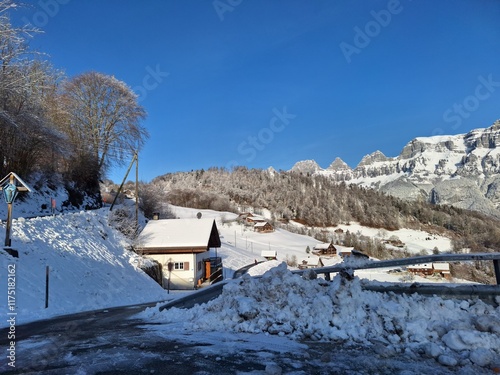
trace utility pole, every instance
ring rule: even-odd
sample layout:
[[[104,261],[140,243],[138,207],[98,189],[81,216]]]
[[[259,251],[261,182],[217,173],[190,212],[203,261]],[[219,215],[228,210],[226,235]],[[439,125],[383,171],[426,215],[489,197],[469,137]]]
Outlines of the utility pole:
[[[136,166],[136,174],[135,195],[135,210],[136,228],[137,232],[139,229],[138,217],[139,207],[139,165],[138,154],[136,150],[135,154]]]
[[[138,157],[137,150],[134,154],[134,155],[126,173],[113,201],[110,208],[110,210],[111,212],[121,191],[131,169],[133,165],[133,163],[137,161]]]

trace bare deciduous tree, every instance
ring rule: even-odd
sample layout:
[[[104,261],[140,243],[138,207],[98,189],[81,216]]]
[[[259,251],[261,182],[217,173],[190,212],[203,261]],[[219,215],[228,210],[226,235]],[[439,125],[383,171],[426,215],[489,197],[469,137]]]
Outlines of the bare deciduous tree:
[[[102,177],[111,165],[124,163],[126,158],[141,148],[148,137],[148,132],[140,123],[146,116],[144,108],[138,104],[137,97],[127,85],[114,77],[95,72],[88,72],[75,77],[63,84],[62,91],[62,103],[67,115],[66,130],[75,149],[76,154],[93,158]]]
[[[47,116],[47,99],[55,89],[60,74],[52,68],[48,62],[34,58],[37,56],[27,47],[27,39],[33,31],[24,27],[19,28],[13,27],[10,21],[8,10],[17,8],[15,2],[7,0],[0,0],[0,138],[4,141],[0,150],[0,175],[12,170],[22,175],[26,176],[35,170],[40,169],[54,168],[55,162],[61,152],[61,141],[62,135],[55,130]]]

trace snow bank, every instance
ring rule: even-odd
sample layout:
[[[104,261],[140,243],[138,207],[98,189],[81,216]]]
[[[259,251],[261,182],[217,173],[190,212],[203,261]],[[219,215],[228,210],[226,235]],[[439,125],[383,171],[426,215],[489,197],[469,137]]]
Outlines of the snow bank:
[[[284,263],[268,271],[260,278],[253,278],[248,275],[225,285],[222,295],[206,304],[196,306],[188,310],[172,309],[161,312],[157,307],[145,310],[141,315],[143,319],[181,325],[187,330],[210,331],[220,330],[251,333],[264,333],[288,337],[294,339],[339,341],[373,346],[380,355],[389,357],[401,353],[434,358],[440,363],[447,366],[464,365],[490,366],[500,360],[500,309],[486,304],[481,301],[466,301],[444,300],[438,297],[427,297],[376,293],[362,290],[360,280],[356,276],[351,282],[337,275],[331,283],[320,279],[306,280],[290,272]]]
[[[21,218],[13,220],[12,237],[12,247],[19,251],[19,258],[14,258],[0,249],[0,268],[5,271],[15,269],[15,301],[18,324],[59,315],[104,308],[165,300],[168,296],[165,290],[137,267],[139,259],[136,254],[126,249],[128,242],[121,234],[108,225],[108,210],[101,210],[30,219]],[[49,306],[45,309],[45,278],[47,265],[49,269]],[[4,296],[7,296],[7,275],[3,273],[1,286]],[[3,312],[7,311],[6,298],[0,306]],[[3,231],[0,235],[0,241],[4,242]],[[0,321],[0,326],[7,325],[6,321]]]

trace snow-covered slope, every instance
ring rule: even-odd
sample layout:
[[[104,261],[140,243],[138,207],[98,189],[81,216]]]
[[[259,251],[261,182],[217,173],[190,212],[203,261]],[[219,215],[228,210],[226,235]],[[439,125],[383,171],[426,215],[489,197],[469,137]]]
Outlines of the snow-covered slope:
[[[137,267],[139,260],[136,254],[126,249],[128,242],[121,234],[109,226],[107,222],[108,210],[98,210],[31,219],[20,218],[13,221],[12,238],[12,247],[19,251],[19,258],[14,258],[0,249],[0,268],[2,272],[2,293],[7,296],[7,285],[6,272],[15,277],[15,302],[16,320],[18,324],[52,316],[110,307],[164,300],[168,298],[166,291]],[[49,306],[45,309],[45,282],[47,265],[49,269]],[[0,241],[4,242],[5,226],[0,226]],[[1,304],[3,311],[7,311],[7,297]],[[2,320],[0,327],[8,324],[7,320]]]
[[[377,151],[364,157],[355,169],[351,169],[339,157],[326,169],[322,169],[312,160],[296,163],[291,171],[323,174],[337,181],[343,181],[377,189],[405,199],[423,199],[440,204],[451,204],[458,207],[479,211],[496,216],[500,216],[500,120],[488,128],[476,129],[464,134],[446,136],[418,137],[408,143],[397,157],[387,157],[382,152]]]

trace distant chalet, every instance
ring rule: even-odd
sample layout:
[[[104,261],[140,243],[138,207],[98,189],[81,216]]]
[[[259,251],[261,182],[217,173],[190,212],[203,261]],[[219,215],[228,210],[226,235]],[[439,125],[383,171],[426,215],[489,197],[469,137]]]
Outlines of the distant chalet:
[[[221,248],[221,242],[216,224],[214,219],[168,219],[166,220],[150,220],[140,234],[135,242],[134,250],[140,255],[144,255],[157,261],[162,265],[163,285],[166,289],[167,285],[173,289],[190,289],[195,288],[209,278],[213,271],[210,263],[218,265],[219,262],[210,259],[209,252],[210,248]]]
[[[274,229],[272,225],[270,223],[266,222],[258,222],[254,224],[254,231],[256,232],[265,233],[269,233],[274,231]]]
[[[433,263],[427,263],[415,265],[411,265],[406,268],[411,273],[424,276],[439,275],[447,279],[451,279],[450,265],[446,262],[437,262]]]
[[[248,226],[253,226],[255,232],[264,233],[269,233],[274,231],[274,228],[264,217],[246,212],[248,213],[242,213],[238,215],[237,221],[241,222]]]
[[[337,250],[333,243],[320,243],[313,247],[313,253],[317,255],[337,255]]]

